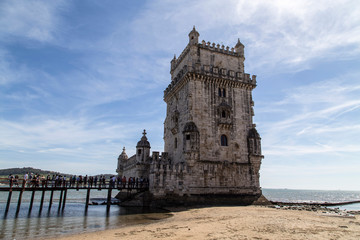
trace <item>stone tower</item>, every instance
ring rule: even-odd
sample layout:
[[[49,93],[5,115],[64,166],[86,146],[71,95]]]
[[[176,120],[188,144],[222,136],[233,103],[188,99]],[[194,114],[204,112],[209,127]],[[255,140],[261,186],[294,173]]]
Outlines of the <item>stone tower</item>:
[[[172,164],[184,166],[186,172],[181,178],[173,177],[174,181],[170,191],[179,194],[178,187],[181,182],[181,193],[194,196],[208,194],[215,195],[224,194],[228,195],[257,196],[261,193],[259,182],[259,171],[262,158],[260,137],[253,123],[254,112],[253,108],[252,91],[256,86],[256,76],[251,76],[244,72],[244,46],[239,40],[233,49],[226,46],[203,41],[199,43],[199,34],[194,27],[189,34],[189,42],[178,58],[174,57],[171,62],[171,82],[164,92],[164,100],[168,106],[164,126],[164,133],[165,149]]]
[[[253,108],[252,91],[256,86],[256,76],[251,76],[244,72],[244,46],[239,39],[233,49],[226,46],[203,41],[199,43],[199,34],[194,27],[189,34],[189,42],[178,58],[174,57],[171,61],[171,82],[164,92],[164,100],[167,104],[166,117],[164,124],[165,153],[153,152],[150,157],[150,144],[146,136],[145,129],[141,138],[136,147],[136,154],[127,159],[125,148],[119,158],[118,171],[119,175],[149,178],[149,191],[146,199],[141,204],[160,205],[189,204],[246,204],[251,203],[261,195],[261,189],[259,183],[259,172],[262,159],[261,148],[261,139],[253,120],[254,113]]]

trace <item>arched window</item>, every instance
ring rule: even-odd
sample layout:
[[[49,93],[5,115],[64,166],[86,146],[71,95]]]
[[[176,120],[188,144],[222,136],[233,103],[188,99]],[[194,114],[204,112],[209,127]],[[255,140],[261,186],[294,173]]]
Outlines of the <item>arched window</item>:
[[[222,118],[226,118],[227,115],[225,110],[222,110],[222,115],[221,113]]]
[[[228,142],[227,137],[226,135],[221,135],[221,146],[228,146]]]

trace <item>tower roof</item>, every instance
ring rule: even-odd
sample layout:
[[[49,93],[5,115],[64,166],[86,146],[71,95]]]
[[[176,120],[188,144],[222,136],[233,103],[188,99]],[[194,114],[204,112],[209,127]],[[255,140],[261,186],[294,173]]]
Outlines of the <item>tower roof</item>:
[[[199,36],[200,35],[195,28],[195,26],[193,26],[193,28],[191,32],[190,31],[189,36],[191,36],[193,34]]]
[[[125,151],[125,147],[123,147],[123,150],[121,154],[120,154],[118,159],[123,160],[127,160],[128,158],[128,157]]]
[[[241,43],[239,38],[238,37],[238,41],[236,45],[235,44],[235,48],[242,47],[243,47],[245,46]]]
[[[146,134],[147,134],[145,129],[144,128],[143,135],[140,141],[138,142],[136,147],[138,148],[139,147],[145,147],[150,148],[150,144],[146,136]]]

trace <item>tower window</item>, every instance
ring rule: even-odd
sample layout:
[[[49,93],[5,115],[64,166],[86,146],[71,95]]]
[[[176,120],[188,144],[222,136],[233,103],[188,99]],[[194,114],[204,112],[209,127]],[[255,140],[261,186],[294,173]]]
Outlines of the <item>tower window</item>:
[[[219,97],[226,97],[226,92],[225,88],[220,88],[219,87],[218,92]]]
[[[186,136],[186,140],[190,140],[190,135],[188,133]]]
[[[226,135],[221,135],[221,146],[228,146],[228,142],[227,137]]]
[[[226,114],[227,115],[225,110],[222,110],[222,115],[221,113],[222,118],[226,118]]]
[[[138,155],[141,155],[141,149],[138,149]]]

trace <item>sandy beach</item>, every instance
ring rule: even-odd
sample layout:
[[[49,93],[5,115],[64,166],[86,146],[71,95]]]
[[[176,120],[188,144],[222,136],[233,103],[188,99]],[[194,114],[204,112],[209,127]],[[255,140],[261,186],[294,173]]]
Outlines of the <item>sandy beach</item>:
[[[66,236],[58,239],[66,240],[117,239],[211,239],[287,239],[360,239],[360,215],[344,216],[339,215],[322,211],[310,212],[312,211],[287,210],[256,206],[246,206],[242,207],[216,207],[185,209],[172,209],[173,216],[169,218],[161,220],[155,220],[151,223],[134,225],[103,231]]]

